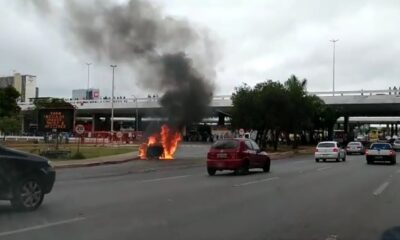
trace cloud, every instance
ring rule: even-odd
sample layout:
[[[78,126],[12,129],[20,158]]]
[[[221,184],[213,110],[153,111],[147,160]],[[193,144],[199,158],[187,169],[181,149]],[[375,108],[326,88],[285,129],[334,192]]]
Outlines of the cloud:
[[[218,94],[228,94],[243,81],[252,85],[265,79],[284,80],[292,74],[309,79],[309,90],[330,90],[332,83],[332,46],[328,39],[339,38],[337,45],[337,66],[336,77],[338,90],[388,88],[389,86],[400,85],[397,58],[400,54],[399,32],[396,25],[400,20],[400,0],[376,1],[355,0],[351,1],[321,1],[313,0],[297,1],[217,0],[153,0],[153,2],[165,10],[166,14],[183,18],[209,29],[210,33],[218,36],[219,42],[217,48],[220,52],[217,57],[219,61],[216,80]],[[21,71],[38,75],[40,86],[45,95],[55,94],[69,96],[72,88],[85,87],[86,67],[84,63],[93,59],[77,54],[71,54],[63,42],[65,36],[59,36],[43,24],[43,20],[26,14],[23,18],[15,7],[0,8],[2,19],[0,25],[3,34],[0,38],[0,50],[5,57],[0,58],[0,74],[4,75],[15,69]],[[117,75],[117,94],[129,96],[134,93],[144,97],[151,89],[138,89],[133,79],[134,75],[125,69],[119,68]],[[106,63],[94,62],[92,83],[101,88],[104,94],[109,95],[110,87],[111,71]],[[0,0],[1,6],[10,6],[6,0]],[[53,83],[56,78],[58,84]]]

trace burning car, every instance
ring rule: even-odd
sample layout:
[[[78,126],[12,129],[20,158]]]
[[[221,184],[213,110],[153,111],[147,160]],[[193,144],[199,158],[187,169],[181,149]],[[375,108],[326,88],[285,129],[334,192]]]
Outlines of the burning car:
[[[153,134],[147,138],[147,142],[140,145],[139,152],[139,157],[144,160],[145,159],[153,159],[168,160],[173,159],[174,154],[178,146],[178,144],[181,140],[181,134],[176,130],[172,129],[166,125],[162,125],[160,133]]]

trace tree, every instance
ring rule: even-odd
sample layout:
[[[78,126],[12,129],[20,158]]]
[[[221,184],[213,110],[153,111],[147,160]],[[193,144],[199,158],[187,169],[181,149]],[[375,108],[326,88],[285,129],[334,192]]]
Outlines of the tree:
[[[287,108],[288,108],[286,119],[287,119],[285,128],[287,132],[286,131],[287,140],[289,140],[288,133],[293,133],[294,135],[293,148],[297,148],[298,143],[297,136],[301,130],[307,128],[309,124],[310,115],[310,106],[307,97],[306,87],[307,83],[307,79],[300,80],[293,74],[284,84],[285,88],[287,92],[287,96],[289,99]]]
[[[2,117],[9,116],[7,117],[15,116],[19,114],[20,109],[17,103],[17,100],[20,96],[19,92],[13,87],[9,86],[4,88],[0,88],[0,118]]]
[[[13,86],[9,86],[4,88],[0,88],[0,132],[4,133],[4,138],[8,134],[20,132],[21,126],[21,122],[19,118],[20,109],[17,103],[17,99],[21,96]]]
[[[257,84],[253,89],[246,84],[236,88],[232,96],[232,123],[234,128],[244,128],[257,130],[257,141],[262,147],[266,147],[266,143],[267,135],[275,150],[278,148],[278,140],[281,134],[285,135],[289,143],[289,134],[294,134],[293,148],[297,148],[298,144],[296,136],[300,135],[304,137],[307,130],[312,137],[315,128],[320,129],[332,129],[333,125],[336,121],[338,114],[337,110],[326,106],[324,102],[318,97],[313,95],[308,95],[306,88],[307,84],[307,79],[299,80],[294,74],[283,84],[271,80]]]
[[[287,106],[287,99],[284,86],[278,82],[269,81],[257,84],[254,88],[252,88],[245,84],[235,89],[235,91],[232,96],[233,107],[232,112],[233,126],[237,128],[257,129],[257,137],[256,141],[264,148],[266,145],[267,132],[270,132],[272,144],[276,150],[279,134],[282,125],[281,121],[284,117],[286,113],[285,106]]]
[[[0,132],[4,133],[4,137],[7,135],[14,133],[19,133],[21,129],[21,123],[19,118],[17,117],[1,117],[0,120]]]

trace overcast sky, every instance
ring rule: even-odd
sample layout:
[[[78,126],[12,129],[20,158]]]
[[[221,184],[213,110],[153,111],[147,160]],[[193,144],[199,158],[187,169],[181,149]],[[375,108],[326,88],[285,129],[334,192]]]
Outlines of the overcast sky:
[[[168,15],[186,19],[199,27],[208,29],[218,48],[219,61],[216,67],[216,94],[231,94],[234,88],[244,82],[252,85],[267,79],[284,81],[292,74],[308,79],[308,89],[326,91],[332,89],[332,44],[329,39],[339,39],[336,46],[336,90],[385,89],[391,86],[400,86],[400,33],[398,25],[400,21],[400,0],[369,1],[363,0],[344,0],[330,1],[312,0],[269,0],[151,0]],[[0,0],[0,31],[0,75],[10,75],[14,71],[37,76],[41,96],[71,97],[72,89],[87,87],[87,67],[84,62],[92,62],[91,71],[91,87],[100,88],[102,96],[110,96],[111,88],[111,63],[99,62],[84,54],[78,54],[70,49],[65,40],[67,32],[46,23],[46,18],[8,0]],[[139,89],[130,70],[119,66],[116,73],[116,95],[127,96],[133,94],[144,96],[150,93],[150,89]]]

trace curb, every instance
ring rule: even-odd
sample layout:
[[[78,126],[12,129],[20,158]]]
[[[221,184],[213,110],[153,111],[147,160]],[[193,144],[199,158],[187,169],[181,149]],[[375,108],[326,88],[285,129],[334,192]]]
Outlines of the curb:
[[[74,168],[87,167],[91,167],[105,165],[119,164],[137,160],[141,159],[138,157],[134,157],[136,158],[132,158],[119,160],[111,161],[113,160],[95,162],[83,163],[74,163],[62,165],[57,166],[56,163],[54,167],[56,169],[58,169]]]

